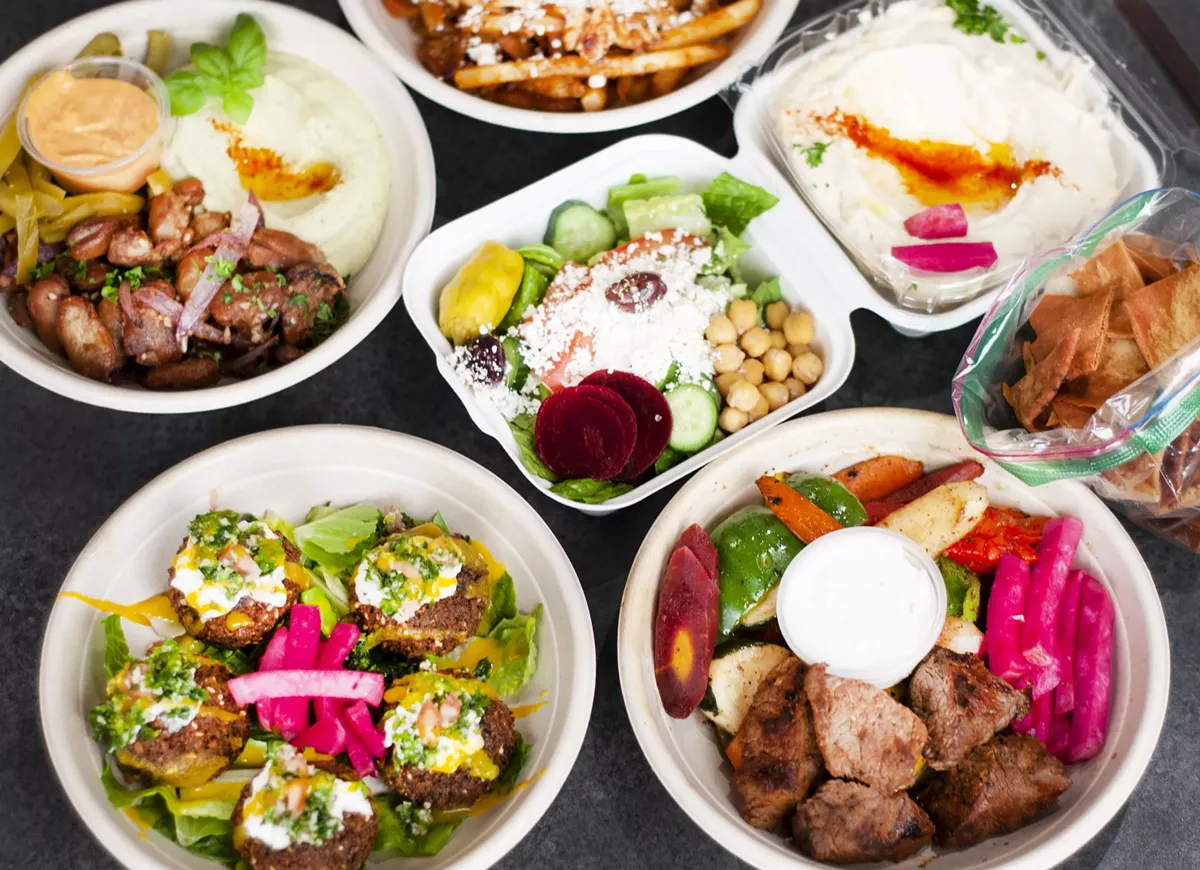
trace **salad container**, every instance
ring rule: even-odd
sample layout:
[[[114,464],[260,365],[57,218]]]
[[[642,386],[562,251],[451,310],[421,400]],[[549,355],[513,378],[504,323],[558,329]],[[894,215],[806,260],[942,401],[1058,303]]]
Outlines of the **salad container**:
[[[741,148],[788,180],[790,189],[799,195],[841,247],[863,278],[852,287],[857,306],[873,310],[906,336],[951,329],[981,315],[1020,262],[1020,257],[1003,259],[986,269],[974,269],[937,283],[939,299],[933,302],[927,293],[914,293],[915,279],[929,278],[929,272],[916,272],[886,253],[876,254],[859,249],[848,239],[839,216],[823,211],[791,166],[787,146],[778,132],[776,120],[788,83],[811,63],[821,58],[838,39],[889,9],[901,0],[854,0],[785,33],[761,61],[723,94],[735,110],[734,127]],[[1087,106],[1112,113],[1113,123],[1107,127],[1115,143],[1114,156],[1121,188],[1112,206],[1140,191],[1173,183],[1177,155],[1186,148],[1184,138],[1116,56],[1069,5],[1041,0],[995,0],[994,7],[1049,63],[1062,63],[1072,56],[1083,59],[1087,75],[1071,83],[1072,89],[1082,89]]]

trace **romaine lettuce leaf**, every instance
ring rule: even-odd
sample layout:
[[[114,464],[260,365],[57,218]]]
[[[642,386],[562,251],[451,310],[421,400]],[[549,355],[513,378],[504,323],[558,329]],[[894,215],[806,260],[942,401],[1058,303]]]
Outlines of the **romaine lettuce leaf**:
[[[737,267],[740,257],[752,247],[724,226],[716,226],[714,232],[714,239],[712,259],[701,270],[701,275],[722,275],[728,272],[735,279],[739,277]]]
[[[553,482],[559,479],[557,475],[549,469],[537,454],[534,444],[534,433],[535,417],[530,414],[523,414],[509,421],[509,426],[519,450],[520,457],[522,464],[529,473],[537,477]]]
[[[358,504],[334,511],[315,507],[308,513],[311,519],[317,511],[317,517],[294,529],[295,542],[305,557],[336,574],[346,573],[359,562],[362,554],[377,541],[383,513],[374,505]]]
[[[487,635],[500,621],[514,617],[516,613],[516,595],[514,583],[511,575],[505,572],[503,576],[493,584],[488,608],[480,624],[478,635]]]
[[[517,740],[508,764],[493,783],[491,791],[496,794],[505,795],[510,793],[517,784],[532,747],[518,732]]]
[[[770,304],[783,299],[782,291],[779,279],[776,277],[759,284],[750,296],[751,300],[755,303],[761,320],[765,307]]]
[[[431,812],[414,803],[395,798],[378,797],[373,800],[378,826],[374,847],[376,851],[397,852],[406,857],[430,857],[438,854],[461,822],[432,823]]]
[[[105,638],[105,653],[104,657],[106,677],[110,679],[120,672],[132,659],[130,652],[121,624],[121,617],[115,613],[106,617],[101,621]]]
[[[778,204],[778,198],[762,188],[747,183],[727,173],[723,173],[714,179],[701,196],[708,217],[714,224],[725,227],[739,237],[751,220]]]
[[[486,635],[499,644],[501,650],[492,663],[492,670],[486,682],[501,696],[510,696],[520,691],[533,676],[537,667],[537,648],[534,638],[543,607],[540,603],[532,613],[502,620]]]

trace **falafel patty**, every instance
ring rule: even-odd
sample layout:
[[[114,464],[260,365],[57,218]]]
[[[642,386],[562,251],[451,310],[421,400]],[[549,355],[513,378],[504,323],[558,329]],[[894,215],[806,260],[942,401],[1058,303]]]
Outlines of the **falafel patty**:
[[[287,743],[275,748],[263,769],[243,790],[232,812],[235,849],[253,870],[360,870],[373,849],[378,823],[368,789],[353,771],[335,762],[310,763]]]
[[[403,698],[387,708],[381,721],[388,751],[380,772],[386,783],[404,799],[436,809],[470,806],[485,794],[511,759],[519,737],[511,710],[477,681],[461,676],[422,671],[399,680],[394,686],[408,689]]]
[[[168,599],[188,633],[206,643],[230,650],[258,644],[278,625],[297,600],[301,587],[292,579],[301,568],[301,554],[289,540],[270,529],[264,521],[230,511],[215,511],[196,516],[169,569]]]
[[[228,691],[227,682],[232,675],[226,666],[199,658],[179,648],[177,641],[169,640],[153,646],[144,659],[130,664],[109,681],[107,701],[92,711],[91,718],[94,735],[110,749],[121,766],[141,772],[157,782],[179,787],[200,786],[226,769],[239,756],[249,735],[249,721],[245,709],[238,706]]]

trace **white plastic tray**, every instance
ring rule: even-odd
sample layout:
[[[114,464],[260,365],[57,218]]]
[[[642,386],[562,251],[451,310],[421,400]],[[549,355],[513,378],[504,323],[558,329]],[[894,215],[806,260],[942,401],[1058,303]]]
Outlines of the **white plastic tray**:
[[[869,285],[812,213],[791,192],[790,186],[768,166],[741,156],[727,159],[687,139],[649,134],[625,140],[436,230],[418,246],[404,273],[403,297],[409,314],[435,354],[439,371],[457,394],[476,425],[499,442],[529,481],[555,500],[589,514],[607,514],[636,503],[781,422],[829,397],[847,380],[854,358],[855,344],[848,316],[874,295]],[[786,301],[809,309],[818,328],[813,345],[824,361],[824,372],[810,392],[626,494],[597,505],[584,505],[549,492],[549,483],[528,473],[520,462],[518,447],[502,415],[481,403],[446,362],[452,345],[437,329],[437,307],[441,289],[482,242],[494,239],[514,248],[541,240],[551,210],[568,197],[602,205],[609,187],[624,182],[632,173],[681,176],[686,184],[701,188],[724,170],[779,195],[779,205],[754,220],[743,237],[753,246],[743,261],[754,272],[779,275]]]

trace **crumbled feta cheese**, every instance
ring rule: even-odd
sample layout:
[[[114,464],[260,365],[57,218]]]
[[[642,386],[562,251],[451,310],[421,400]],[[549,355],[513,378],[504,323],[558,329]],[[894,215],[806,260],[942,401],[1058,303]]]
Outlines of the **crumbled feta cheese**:
[[[597,89],[605,87],[607,83],[607,79],[606,76],[599,74],[593,74],[587,80],[587,86],[590,88]]]
[[[481,40],[475,45],[468,44],[466,52],[469,58],[478,66],[487,66],[496,64],[500,62],[500,52],[498,47],[494,43],[484,42]]]

